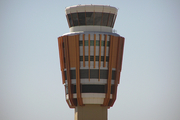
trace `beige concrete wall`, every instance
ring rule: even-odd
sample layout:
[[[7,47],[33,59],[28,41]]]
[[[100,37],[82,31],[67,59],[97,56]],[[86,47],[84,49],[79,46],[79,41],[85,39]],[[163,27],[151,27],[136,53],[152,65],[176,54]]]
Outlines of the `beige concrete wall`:
[[[107,111],[108,107],[106,107],[99,105],[91,105],[93,104],[89,105],[88,104],[84,106],[77,106],[75,109],[75,120],[107,120]]]

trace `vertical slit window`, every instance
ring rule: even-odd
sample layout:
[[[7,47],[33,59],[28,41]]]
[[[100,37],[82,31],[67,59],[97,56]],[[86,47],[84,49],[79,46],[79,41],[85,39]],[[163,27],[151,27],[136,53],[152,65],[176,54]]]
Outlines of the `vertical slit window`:
[[[64,71],[65,79],[66,81],[67,79],[67,75],[66,71]]]
[[[71,14],[68,14],[69,24],[70,22],[70,27],[74,26],[73,25],[73,22],[71,16]]]
[[[116,71],[114,70],[112,70],[112,80],[115,80],[115,75]]]
[[[81,12],[83,13],[78,13],[79,23],[81,25],[85,25],[85,12]]]
[[[113,85],[111,85],[111,94],[115,94],[114,93],[115,86]]]
[[[93,25],[94,13],[92,12],[86,12],[86,24],[89,25]]]
[[[72,79],[76,79],[76,70],[70,70],[70,78]]]
[[[78,18],[77,13],[71,13],[74,26],[78,26]]]
[[[76,93],[76,85],[71,85],[72,91],[72,93]]]

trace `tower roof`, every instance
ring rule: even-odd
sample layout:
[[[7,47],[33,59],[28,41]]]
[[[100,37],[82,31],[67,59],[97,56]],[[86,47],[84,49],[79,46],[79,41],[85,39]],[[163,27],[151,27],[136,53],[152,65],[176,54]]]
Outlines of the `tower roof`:
[[[66,14],[74,13],[81,12],[96,12],[111,13],[117,15],[117,13],[118,9],[114,7],[105,5],[76,5],[68,7],[67,7],[65,11],[66,11]]]

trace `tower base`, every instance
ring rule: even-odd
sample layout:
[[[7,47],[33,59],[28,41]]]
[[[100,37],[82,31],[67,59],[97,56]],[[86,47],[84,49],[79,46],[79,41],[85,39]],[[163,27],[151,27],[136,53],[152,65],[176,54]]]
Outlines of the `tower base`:
[[[108,107],[94,104],[93,106],[93,104],[89,105],[86,104],[85,106],[77,106],[75,109],[75,120],[107,120],[107,111]]]

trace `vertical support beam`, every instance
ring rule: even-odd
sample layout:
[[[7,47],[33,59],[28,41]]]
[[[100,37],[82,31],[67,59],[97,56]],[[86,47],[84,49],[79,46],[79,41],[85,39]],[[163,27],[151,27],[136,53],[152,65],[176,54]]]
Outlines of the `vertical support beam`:
[[[119,36],[118,38],[117,51],[116,57],[117,55],[116,66],[116,72],[114,86],[113,90],[114,88],[113,92],[114,92],[112,96],[112,100],[109,102],[109,106],[113,106],[114,103],[116,99],[117,93],[117,91],[118,81],[120,77],[120,73],[119,68],[120,64],[119,59],[120,61],[120,49],[121,51]]]
[[[83,67],[85,67],[85,35],[83,33]]]
[[[75,35],[74,38],[75,36],[76,50],[76,86],[77,100],[79,106],[82,106],[83,104],[81,96],[80,85],[81,84],[80,81],[80,69],[79,71],[80,67],[79,52],[79,35]]]
[[[100,81],[100,73],[101,61],[101,47],[102,35],[100,33],[100,35],[99,38],[100,36],[99,43],[99,77],[98,81]]]
[[[124,38],[122,37],[118,37],[118,46],[117,53],[116,68],[116,73],[115,77],[116,75],[114,86],[114,91],[113,89],[114,92],[112,96],[112,100],[111,101],[109,104],[109,106],[113,106],[114,102],[115,102],[117,95],[117,89],[120,79],[120,73],[122,64],[123,50],[124,42]]]
[[[109,56],[109,60],[108,71],[108,76],[107,87],[107,91],[106,96],[104,100],[103,106],[107,106],[109,102],[110,98],[111,89],[111,85],[112,71],[112,55],[113,41],[114,36],[111,35],[110,40]]]
[[[96,61],[96,34],[94,34],[94,67],[95,69]]]
[[[105,40],[104,53],[104,67],[106,67],[106,53],[107,41],[107,35],[105,35]]]
[[[88,61],[89,73],[89,82],[90,80],[90,33],[88,36]]]
[[[62,46],[63,42],[62,37],[59,37],[58,39],[59,53],[60,60],[60,64],[62,75],[62,82],[64,85],[65,81],[64,68],[64,61],[63,48],[63,44]]]
[[[73,101],[73,95],[71,89],[71,85],[70,70],[70,66],[69,62],[70,64],[69,55],[68,40],[68,36],[65,36],[65,41],[63,42],[65,42],[64,46],[65,48],[65,52],[66,66],[67,77],[68,85],[68,91],[69,99],[71,103],[72,106],[69,107],[73,108],[75,107],[75,105]]]
[[[120,40],[121,45],[120,43],[121,50],[120,53],[120,62],[119,60],[120,64],[119,69],[121,72],[122,66],[123,55],[124,47],[124,39],[126,38],[121,37],[119,38]]]

